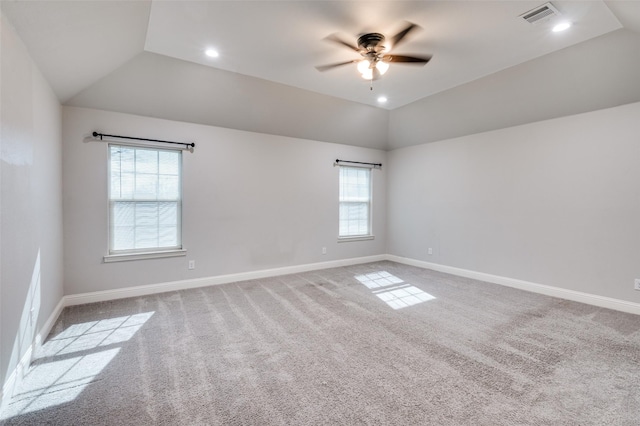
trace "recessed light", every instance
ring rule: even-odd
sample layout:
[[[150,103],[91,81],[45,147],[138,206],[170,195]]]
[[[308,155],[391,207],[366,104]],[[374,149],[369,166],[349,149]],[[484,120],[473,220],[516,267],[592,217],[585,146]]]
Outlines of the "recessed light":
[[[219,55],[218,51],[217,51],[214,49],[208,49],[205,51],[205,55],[209,57],[214,58],[218,57]]]
[[[388,99],[385,96],[381,96],[377,98],[378,103],[386,103]]]
[[[552,31],[555,32],[559,32],[564,31],[571,27],[571,23],[569,22],[561,22],[553,27]]]

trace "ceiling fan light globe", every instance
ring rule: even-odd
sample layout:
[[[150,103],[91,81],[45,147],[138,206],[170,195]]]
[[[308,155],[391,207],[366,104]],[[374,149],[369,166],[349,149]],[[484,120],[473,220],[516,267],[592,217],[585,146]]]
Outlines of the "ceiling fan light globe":
[[[358,62],[357,67],[358,72],[359,72],[362,74],[364,74],[368,72],[370,73],[371,72],[370,67],[370,63],[369,61],[365,59]]]
[[[389,68],[389,64],[385,62],[381,61],[380,61],[376,63],[376,67],[380,73],[380,75],[384,75],[388,69]]]

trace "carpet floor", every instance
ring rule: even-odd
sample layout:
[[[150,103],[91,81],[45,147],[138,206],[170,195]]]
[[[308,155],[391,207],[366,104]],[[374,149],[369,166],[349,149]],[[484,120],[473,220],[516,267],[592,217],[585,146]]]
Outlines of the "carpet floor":
[[[386,261],[66,308],[0,418],[3,425],[504,425],[640,425],[640,317]]]

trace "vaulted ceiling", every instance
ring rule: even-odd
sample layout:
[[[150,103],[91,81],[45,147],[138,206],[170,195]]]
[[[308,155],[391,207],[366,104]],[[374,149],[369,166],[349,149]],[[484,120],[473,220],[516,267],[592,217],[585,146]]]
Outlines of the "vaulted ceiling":
[[[520,1],[173,1],[2,1],[3,11],[8,15],[57,94],[63,102],[143,51],[147,51],[374,106],[380,94],[388,98],[385,108],[392,109],[566,47],[621,28],[625,19],[640,21],[638,2],[562,1],[552,2],[561,14],[538,24],[527,23],[520,15],[543,4],[542,0]],[[370,83],[359,77],[353,64],[321,73],[314,69],[316,65],[346,61],[360,57],[358,53],[324,39],[334,33],[355,46],[357,36],[366,32],[380,32],[389,36],[401,30],[408,20],[421,27],[411,32],[393,53],[432,54],[434,58],[425,66],[392,64],[390,71],[370,89]],[[574,26],[568,31],[554,34],[549,30],[559,21],[570,21]],[[208,48],[216,49],[220,56],[212,59],[204,54]]]
[[[336,107],[326,96],[390,111],[451,91],[492,75],[623,29],[640,33],[640,1],[552,1],[559,14],[533,25],[519,16],[543,4],[544,0],[528,1],[234,1],[27,1],[3,0],[0,5],[63,104],[103,107],[94,97],[103,96],[105,109],[122,109],[126,112],[146,113],[145,106],[127,108],[108,96],[113,90],[105,81],[134,86],[148,86],[146,94],[166,90],[167,80],[149,74],[153,67],[177,68],[165,77],[192,79],[190,90],[197,91],[196,84],[219,84],[215,91],[222,96],[233,96],[232,89],[241,96],[251,98],[250,88],[273,101],[275,91],[293,98],[291,90],[300,89],[323,96],[311,96],[312,104],[326,103],[326,108]],[[372,83],[361,79],[353,63],[321,73],[314,66],[351,60],[359,57],[358,53],[325,38],[333,34],[352,44],[364,32],[381,32],[389,37],[403,28],[409,21],[420,27],[409,33],[401,45],[389,47],[395,54],[433,55],[433,59],[424,66],[392,63],[386,75]],[[169,118],[234,127],[243,125],[184,115],[176,109]],[[371,133],[386,132],[388,116],[367,112],[368,119],[375,115],[380,122]],[[574,25],[565,32],[554,33],[550,29],[559,21],[569,21]],[[195,66],[212,71],[196,82],[194,75],[204,76]],[[213,59],[204,54],[210,47],[220,55]],[[384,105],[377,102],[380,95],[389,99]],[[271,133],[269,129],[249,129]],[[164,116],[160,111],[148,115]]]

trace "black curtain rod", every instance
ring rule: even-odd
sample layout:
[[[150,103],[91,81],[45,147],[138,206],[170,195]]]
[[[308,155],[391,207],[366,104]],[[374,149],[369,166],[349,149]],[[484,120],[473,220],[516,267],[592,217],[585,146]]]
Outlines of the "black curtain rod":
[[[347,163],[356,164],[369,165],[374,167],[381,168],[382,164],[383,163],[378,163],[360,162],[354,161],[342,160],[336,159],[336,163]]]
[[[187,147],[195,148],[195,143],[188,143],[168,141],[162,140],[142,138],[125,136],[113,135],[99,133],[95,131],[92,133],[93,137],[98,137],[102,140],[103,137],[110,137],[124,139],[154,142],[172,144],[183,145]]]

